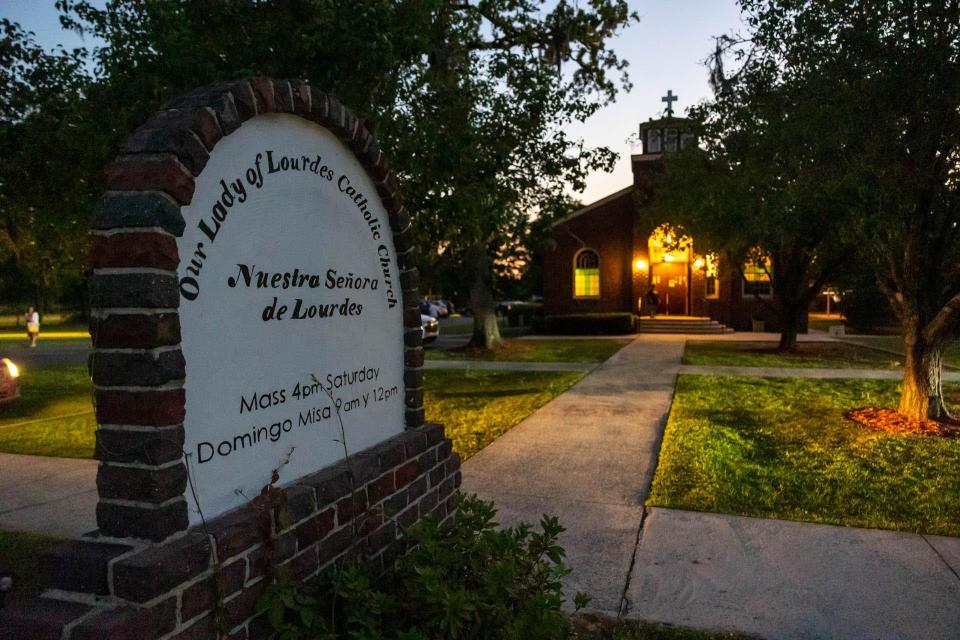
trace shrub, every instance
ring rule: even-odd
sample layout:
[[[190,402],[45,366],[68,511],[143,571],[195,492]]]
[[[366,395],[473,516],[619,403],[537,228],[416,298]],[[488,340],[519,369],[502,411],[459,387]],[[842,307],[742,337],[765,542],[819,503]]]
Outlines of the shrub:
[[[507,312],[508,326],[512,327],[529,326],[541,321],[543,316],[543,304],[531,302],[514,303]]]
[[[545,316],[542,330],[546,333],[576,335],[591,335],[632,333],[635,329],[635,317],[632,313],[624,312],[609,313],[574,314]]]
[[[563,529],[555,517],[543,516],[540,534],[524,524],[514,528],[499,529],[493,519],[496,513],[492,504],[473,497],[462,497],[455,521],[441,526],[435,519],[426,518],[403,535],[411,550],[381,576],[359,561],[349,561],[331,572],[325,585],[311,590],[285,578],[277,578],[260,601],[279,640],[333,640],[340,637],[358,640],[415,640],[452,639],[559,640],[569,637],[568,619],[562,612],[561,578],[570,572],[563,564],[564,551],[556,542]],[[575,604],[578,609],[586,604],[586,598],[578,594]]]

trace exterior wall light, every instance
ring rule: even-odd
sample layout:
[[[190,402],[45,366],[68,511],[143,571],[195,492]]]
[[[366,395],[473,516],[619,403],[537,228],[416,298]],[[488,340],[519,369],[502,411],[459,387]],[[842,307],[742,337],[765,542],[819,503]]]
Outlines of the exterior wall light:
[[[643,271],[647,268],[647,264],[646,260],[642,259],[637,259],[634,264],[635,270],[638,271]]]
[[[704,260],[701,258],[697,258],[694,262],[694,267],[699,270],[703,268],[705,264]]]

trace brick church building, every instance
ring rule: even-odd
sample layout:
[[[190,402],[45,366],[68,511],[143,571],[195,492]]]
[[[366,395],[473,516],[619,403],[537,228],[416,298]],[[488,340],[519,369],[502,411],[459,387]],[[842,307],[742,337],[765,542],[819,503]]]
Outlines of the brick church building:
[[[663,156],[695,143],[686,119],[674,117],[669,105],[665,116],[639,125],[642,153],[631,155],[633,178],[632,184],[574,212],[552,225],[552,242],[543,259],[544,313],[550,315],[615,312],[647,313],[643,299],[651,284],[655,286],[659,299],[658,317],[690,317],[709,318],[738,331],[750,331],[755,319],[764,321],[765,330],[778,330],[778,320],[758,298],[771,297],[772,291],[769,276],[764,269],[748,263],[739,272],[688,237],[673,237],[676,233],[667,220],[648,221],[649,211],[639,214],[653,200],[655,179],[664,169]],[[663,100],[669,104],[677,98],[669,93]]]

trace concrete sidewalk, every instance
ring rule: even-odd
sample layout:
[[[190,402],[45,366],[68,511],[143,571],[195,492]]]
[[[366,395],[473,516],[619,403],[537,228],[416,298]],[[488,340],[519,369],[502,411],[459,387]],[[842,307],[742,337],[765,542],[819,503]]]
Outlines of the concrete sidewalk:
[[[564,584],[568,598],[580,590],[592,596],[590,609],[616,616],[626,586],[647,495],[673,393],[684,342],[675,336],[641,336],[594,370],[573,387],[543,407],[463,464],[464,490],[495,501],[501,524],[516,524],[519,520],[537,524],[544,513],[557,515],[567,530],[561,537],[572,572]]]
[[[960,636],[960,539],[915,534],[652,508],[645,521],[625,602],[626,617],[699,628],[733,630],[772,639],[845,638],[946,640]]]
[[[96,529],[95,513],[97,500],[96,477],[98,461],[88,460],[18,455],[0,453],[0,529],[24,531],[56,537],[73,538]]]
[[[678,372],[693,369],[679,365],[686,337],[644,335],[464,464],[464,490],[495,501],[502,524],[537,523],[543,513],[556,514],[567,530],[561,538],[572,573],[564,583],[567,599],[580,590],[591,596],[591,611],[705,629],[738,631],[764,638],[943,639],[960,637],[960,539],[654,508],[643,512]],[[727,374],[743,368],[742,375],[759,375],[751,368],[702,367],[702,372]],[[900,373],[843,370],[844,376],[867,377]],[[787,376],[814,370],[781,369],[767,372]],[[830,370],[815,370],[816,377],[829,377]]]

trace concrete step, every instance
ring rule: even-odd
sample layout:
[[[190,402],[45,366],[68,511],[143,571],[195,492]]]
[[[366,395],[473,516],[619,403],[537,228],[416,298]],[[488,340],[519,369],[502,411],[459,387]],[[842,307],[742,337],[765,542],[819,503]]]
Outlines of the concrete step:
[[[640,333],[653,334],[692,334],[715,335],[727,333],[732,333],[732,330],[720,328],[712,329],[684,329],[680,328],[672,329],[663,329],[659,328],[653,329],[647,329],[641,328],[636,332]]]
[[[719,334],[731,332],[726,326],[710,318],[676,317],[665,316],[653,319],[647,318],[639,318],[636,329],[641,333],[660,333],[664,334],[677,333],[710,334]]]

